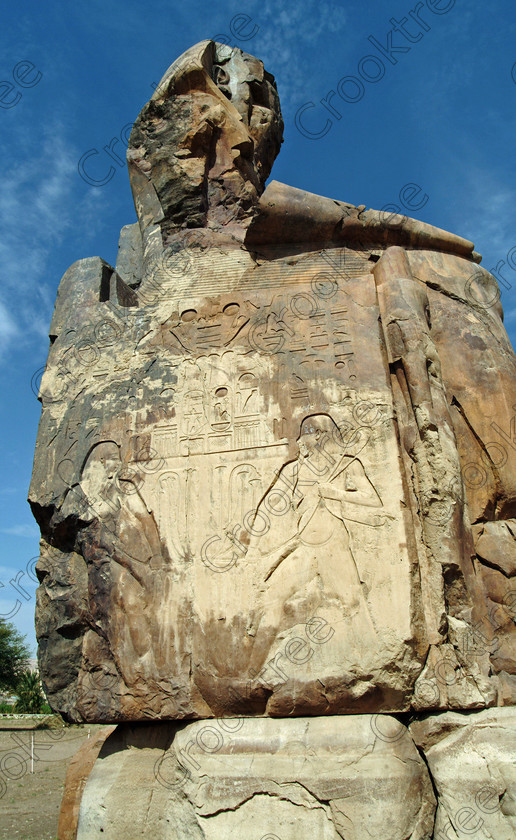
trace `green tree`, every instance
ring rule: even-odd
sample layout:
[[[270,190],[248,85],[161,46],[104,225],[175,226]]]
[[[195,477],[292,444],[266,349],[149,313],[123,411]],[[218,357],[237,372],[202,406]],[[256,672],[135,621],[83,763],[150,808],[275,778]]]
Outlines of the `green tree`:
[[[17,691],[18,699],[15,705],[15,713],[37,714],[42,712],[46,701],[41,688],[40,683],[39,674],[35,671],[23,673],[18,682]]]
[[[0,690],[16,693],[18,682],[25,668],[30,657],[30,651],[25,642],[25,638],[16,629],[13,625],[0,619]]]

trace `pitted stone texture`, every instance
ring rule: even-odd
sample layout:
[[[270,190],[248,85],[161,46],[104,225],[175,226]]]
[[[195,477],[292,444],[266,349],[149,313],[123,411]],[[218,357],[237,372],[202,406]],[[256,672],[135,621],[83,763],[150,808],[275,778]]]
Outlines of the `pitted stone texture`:
[[[512,840],[516,835],[516,709],[487,709],[472,715],[449,712],[410,724],[409,731],[424,754],[438,795],[438,804],[434,833],[435,840],[462,840],[465,836],[477,840]]]
[[[418,387],[404,393],[388,367],[384,335],[377,326],[396,317],[396,300],[377,293],[366,251],[339,250],[348,275],[345,285],[328,281],[328,261],[338,255],[330,250],[283,256],[279,248],[260,259],[242,250],[194,248],[171,254],[165,269],[133,290],[100,259],[80,261],[65,274],[52,324],[53,341],[41,390],[43,406],[30,499],[43,531],[37,622],[41,670],[52,703],[72,720],[113,721],[248,713],[279,715],[442,708],[478,708],[508,697],[489,676],[490,666],[510,675],[514,667],[509,576],[478,561],[483,575],[471,564],[475,535],[468,518],[462,472],[466,463],[455,446],[452,362],[440,367],[438,354],[449,339],[436,329],[444,306],[434,278],[442,260],[432,252],[389,250],[406,256],[401,273],[420,273],[403,281],[419,295],[435,326],[431,332],[415,311],[403,321],[417,338],[414,350],[399,358]],[[514,361],[501,352],[487,391],[495,394]],[[466,281],[471,263],[450,254],[457,290]],[[482,364],[471,358],[469,378],[483,384]],[[73,282],[81,285],[80,322],[73,306]],[[424,329],[427,353],[413,366]],[[511,496],[510,473],[497,492]],[[387,287],[399,270],[387,264]],[[502,329],[491,311],[490,330]],[[489,585],[494,614],[482,585]],[[457,675],[447,679],[452,661]]]
[[[129,171],[134,198],[143,226],[144,241],[150,224],[160,225],[164,240],[182,228],[249,223],[282,142],[283,123],[274,77],[265,71],[262,62],[236,48],[206,40],[191,48],[167,70],[156,91],[135,122],[130,138],[128,154]]]
[[[274,836],[283,840],[360,840],[366,837],[380,837],[384,840],[431,840],[435,801],[428,772],[405,728],[392,717],[362,715],[344,718],[337,717],[283,720],[257,719],[210,720],[179,727],[171,724],[131,727],[123,725],[108,739],[88,780],[82,800],[77,840],[118,840],[122,837],[146,836],[162,840],[220,840],[227,837],[261,838]]]
[[[478,266],[472,242],[420,222],[365,209],[273,182],[263,188],[281,141],[281,118],[274,81],[260,62],[236,49],[204,41],[174,62],[135,124],[129,150],[130,175],[139,224],[122,229],[117,271],[98,257],[75,262],[61,280],[50,331],[51,345],[40,394],[43,407],[29,499],[42,531],[37,617],[40,669],[50,703],[69,719],[104,722],[185,719],[255,714],[276,717],[479,708],[515,702],[514,556],[516,465],[513,439],[516,360],[502,322],[495,278]]]

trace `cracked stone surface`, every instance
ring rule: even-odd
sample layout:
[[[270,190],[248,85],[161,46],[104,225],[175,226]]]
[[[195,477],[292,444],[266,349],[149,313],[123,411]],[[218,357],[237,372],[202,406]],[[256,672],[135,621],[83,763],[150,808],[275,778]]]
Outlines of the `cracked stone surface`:
[[[97,256],[74,263],[61,280],[50,330],[51,345],[39,396],[43,405],[29,499],[42,533],[37,612],[40,669],[50,703],[71,721],[113,722],[251,714],[276,716],[470,709],[515,703],[516,491],[514,390],[516,360],[502,323],[498,287],[467,240],[421,222],[358,207],[274,182],[263,188],[282,141],[282,118],[274,79],[252,55],[204,41],[173,63],[135,123],[128,148],[129,172],[139,223],[123,227],[115,270]]]
[[[105,787],[110,824],[149,819],[157,836],[211,837],[242,833],[256,824],[264,836],[309,836],[431,838],[437,791],[436,837],[462,829],[453,812],[463,773],[470,773],[463,744],[490,744],[495,753],[472,769],[464,791],[493,771],[500,803],[491,836],[505,837],[514,815],[508,773],[503,751],[505,725],[516,702],[516,357],[506,334],[496,279],[482,267],[472,242],[422,222],[309,193],[268,179],[282,142],[283,122],[274,78],[254,56],[205,40],[174,61],[134,124],[126,157],[138,222],[122,227],[115,268],[96,256],[73,263],[61,280],[50,330],[50,349],[39,393],[42,407],[29,500],[42,532],[36,619],[40,671],[51,706],[69,720],[120,724],[91,773],[81,818],[95,837],[101,815],[93,806]],[[232,752],[198,745],[197,736],[212,718],[212,738],[241,715],[246,719]],[[184,777],[175,752],[194,738],[205,780]],[[183,782],[171,788],[151,781],[153,764],[165,755]],[[387,714],[401,715],[399,741],[374,735],[374,721],[397,721]],[[136,818],[120,792],[133,790],[132,776],[142,778],[141,815]],[[410,722],[419,750],[403,727]]]
[[[477,840],[513,840],[516,828],[515,708],[495,708],[473,713],[444,712],[405,724],[388,715],[287,719],[214,719],[187,724],[119,725],[105,742],[87,782],[80,807],[80,816],[69,814],[69,836],[80,840],[101,837],[112,840],[127,836],[220,840],[230,836],[275,840],[358,840],[381,837],[387,840],[459,840],[467,836]],[[88,755],[83,759],[89,773]]]
[[[516,708],[484,710],[472,715],[449,712],[412,723],[408,729],[415,742],[424,753],[438,797],[434,837],[455,840],[468,836],[476,839],[511,840],[516,836]]]
[[[120,725],[104,745],[86,786],[81,805],[78,840],[100,837],[110,840],[124,836],[208,840],[221,840],[226,837],[265,838],[335,840],[360,840],[377,837],[393,840],[431,840],[434,821],[435,800],[428,771],[406,728],[393,717],[361,715],[350,717],[300,718],[284,720],[260,719],[224,719],[194,722],[184,726],[170,723],[143,727]]]

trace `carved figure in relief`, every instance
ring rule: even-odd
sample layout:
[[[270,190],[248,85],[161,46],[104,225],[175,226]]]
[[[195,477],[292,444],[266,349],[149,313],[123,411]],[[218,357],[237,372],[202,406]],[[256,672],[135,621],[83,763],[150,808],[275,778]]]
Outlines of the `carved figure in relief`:
[[[314,414],[302,420],[298,441],[299,455],[295,460],[284,465],[257,509],[251,529],[254,536],[247,557],[256,564],[264,604],[259,628],[279,628],[286,602],[314,580],[327,598],[336,598],[347,617],[362,622],[365,632],[375,632],[364,595],[363,583],[353,555],[347,522],[354,521],[374,527],[383,526],[387,517],[378,512],[383,508],[381,499],[357,456],[365,444],[359,429],[346,443],[335,421],[328,414]]]
[[[216,389],[214,396],[213,415],[212,427],[215,429],[222,430],[229,428],[231,419],[230,412],[230,401],[227,387],[221,387]]]
[[[120,564],[129,567],[133,567],[133,575],[138,579],[137,568],[147,567],[151,562],[155,566],[162,552],[158,528],[153,515],[149,511],[139,491],[142,478],[131,468],[124,468],[120,455],[118,445],[112,441],[102,441],[95,445],[89,453],[82,471],[80,485],[88,504],[88,518],[97,519],[105,531],[109,532],[116,540],[116,550],[120,557]]]
[[[511,445],[514,357],[496,308],[471,289],[475,277],[488,280],[470,241],[395,213],[369,210],[272,181],[265,187],[282,140],[283,125],[275,83],[260,61],[226,45],[207,41],[193,47],[172,65],[135,122],[128,149],[128,166],[139,224],[123,228],[116,269],[98,258],[79,261],[63,276],[50,331],[52,338],[41,396],[43,407],[30,500],[46,541],[59,553],[51,565],[42,557],[38,631],[42,679],[52,707],[75,720],[141,720],[234,715],[232,693],[321,605],[339,623],[333,644],[277,695],[243,707],[243,714],[337,714],[361,711],[407,711],[439,664],[475,626],[501,642],[490,662],[498,675],[488,690],[477,680],[465,696],[462,679],[438,691],[441,708],[473,708],[492,702],[516,702],[512,626],[490,622],[491,607],[509,599],[515,561],[513,532],[516,485]],[[78,707],[78,690],[105,669],[117,674],[109,708],[95,695]],[[342,425],[358,404],[382,406],[381,422],[344,434]],[[163,461],[164,470],[141,466],[140,439]],[[309,683],[327,679],[332,689],[314,696]],[[483,463],[504,442],[504,463]],[[112,341],[99,340],[109,322],[116,325]],[[487,652],[477,665],[491,679]],[[92,337],[78,333],[77,311]],[[131,454],[136,469],[121,466]]]
[[[129,682],[137,678],[140,658],[150,653],[158,668],[164,651],[164,644],[152,605],[164,597],[161,571],[165,572],[169,564],[168,556],[162,544],[154,516],[148,509],[139,491],[139,475],[123,467],[117,445],[110,440],[95,445],[89,454],[82,471],[81,485],[87,504],[87,518],[92,520],[83,537],[83,551],[99,574],[95,573],[96,595],[94,603],[95,619],[100,626],[105,626],[114,656],[119,668]],[[100,582],[110,577],[101,573],[104,566],[110,567],[115,585],[103,592]],[[114,627],[120,627],[118,634],[114,632]],[[113,613],[118,620],[113,622]]]

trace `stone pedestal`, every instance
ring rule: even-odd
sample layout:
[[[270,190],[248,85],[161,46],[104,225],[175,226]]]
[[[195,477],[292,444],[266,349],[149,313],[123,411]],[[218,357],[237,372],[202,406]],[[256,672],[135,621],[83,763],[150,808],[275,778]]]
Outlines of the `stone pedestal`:
[[[221,840],[234,837],[249,840],[359,840],[370,837],[385,840],[453,840],[470,836],[474,840],[513,840],[516,829],[516,709],[490,709],[475,714],[445,713],[406,725],[388,714],[285,719],[255,718],[214,719],[189,723],[123,724],[107,737],[85,784],[77,823],[70,817],[65,834],[66,819],[62,815],[59,840],[116,840],[149,836],[156,840]],[[75,782],[69,777],[65,798]]]

